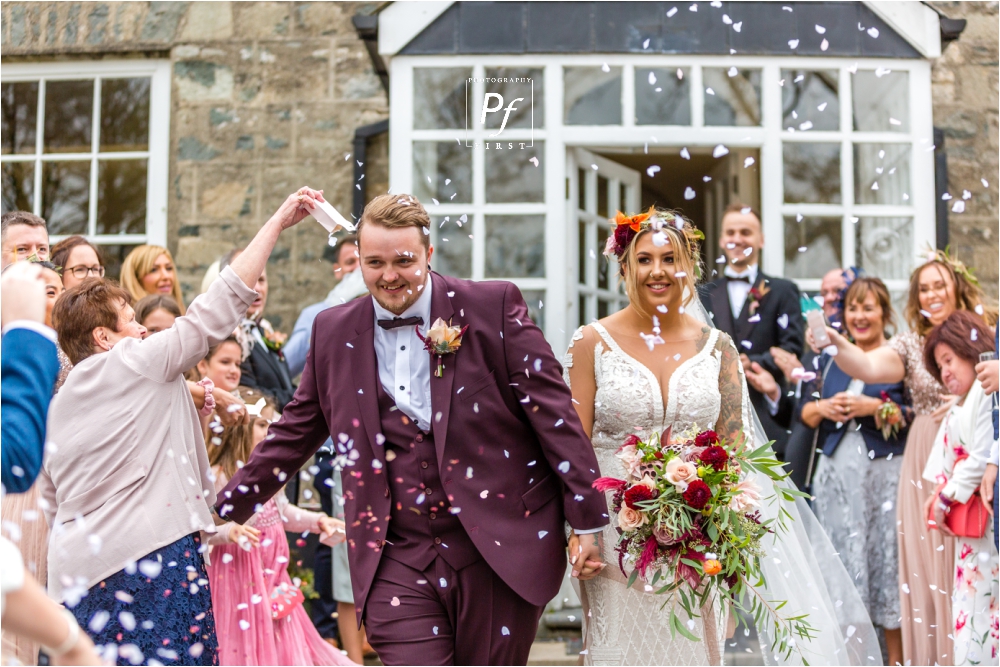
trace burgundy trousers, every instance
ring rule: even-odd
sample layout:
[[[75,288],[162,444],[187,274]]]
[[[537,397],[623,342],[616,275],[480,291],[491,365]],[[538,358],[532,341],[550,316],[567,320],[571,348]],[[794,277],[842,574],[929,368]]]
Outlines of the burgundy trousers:
[[[382,556],[365,608],[365,626],[368,639],[384,665],[526,665],[543,607],[534,606],[513,592],[482,559],[456,572],[439,556],[422,572],[387,557]]]

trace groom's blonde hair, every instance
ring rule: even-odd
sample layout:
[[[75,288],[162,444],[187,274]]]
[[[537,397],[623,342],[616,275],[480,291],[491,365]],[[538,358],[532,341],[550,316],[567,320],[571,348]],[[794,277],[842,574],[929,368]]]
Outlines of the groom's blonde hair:
[[[685,306],[697,296],[696,288],[700,259],[697,243],[692,240],[692,235],[684,232],[691,225],[685,219],[683,223],[685,230],[678,230],[673,222],[665,223],[662,228],[674,253],[675,270],[675,282],[683,287],[681,306]],[[620,261],[620,274],[631,304],[642,316],[651,318],[655,313],[645,310],[639,298],[641,291],[637,272],[632,268],[638,266],[637,247],[639,240],[647,235],[655,233],[651,228],[637,234],[628,245]],[[673,213],[677,220],[683,220],[678,214]],[[667,213],[657,208],[657,213]],[[677,277],[678,272],[685,274]]]
[[[426,210],[416,197],[408,194],[389,194],[378,195],[365,205],[357,230],[358,239],[360,244],[361,230],[367,225],[374,225],[391,228],[417,227],[421,233],[421,240],[426,250],[430,244],[430,219]]]

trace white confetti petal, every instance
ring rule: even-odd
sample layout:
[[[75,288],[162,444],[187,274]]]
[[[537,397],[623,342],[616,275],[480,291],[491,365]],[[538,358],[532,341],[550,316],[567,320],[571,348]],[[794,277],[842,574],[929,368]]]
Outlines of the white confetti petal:
[[[158,577],[162,570],[162,562],[145,559],[139,562],[138,565],[138,569],[145,577],[152,579]]]

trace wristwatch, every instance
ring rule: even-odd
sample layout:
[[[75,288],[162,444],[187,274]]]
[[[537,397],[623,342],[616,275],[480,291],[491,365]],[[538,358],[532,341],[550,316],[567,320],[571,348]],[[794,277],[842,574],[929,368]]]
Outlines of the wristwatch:
[[[196,383],[199,386],[204,387],[205,393],[204,402],[203,406],[199,412],[200,416],[207,416],[213,412],[216,406],[216,401],[213,395],[213,393],[215,386],[213,382],[210,378],[206,377]]]

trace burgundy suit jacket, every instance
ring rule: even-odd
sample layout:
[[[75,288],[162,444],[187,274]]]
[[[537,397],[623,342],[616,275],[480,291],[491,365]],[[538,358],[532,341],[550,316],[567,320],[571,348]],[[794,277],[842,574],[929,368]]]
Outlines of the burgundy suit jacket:
[[[606,498],[590,486],[600,473],[595,455],[575,411],[559,364],[539,329],[531,321],[519,289],[507,282],[472,282],[433,274],[431,322],[439,318],[468,327],[457,354],[445,356],[443,378],[431,376],[432,426],[442,484],[461,523],[488,564],[517,594],[535,605],[545,605],[557,594],[566,566],[564,520],[578,530],[595,529],[608,523]],[[349,461],[343,475],[348,545],[356,606],[360,617],[379,562],[393,501],[385,477],[385,455],[376,387],[378,373],[374,342],[375,315],[371,298],[366,297],[322,311],[314,322],[311,347],[297,392],[265,440],[219,496],[219,515],[243,523],[295,473],[330,435]]]

